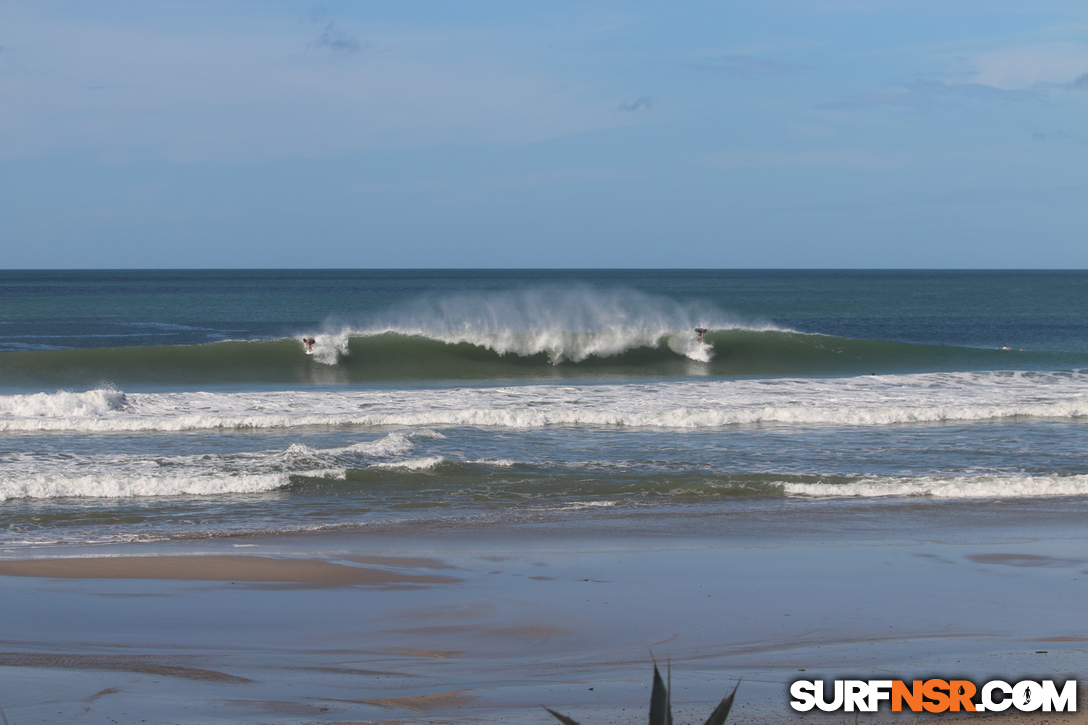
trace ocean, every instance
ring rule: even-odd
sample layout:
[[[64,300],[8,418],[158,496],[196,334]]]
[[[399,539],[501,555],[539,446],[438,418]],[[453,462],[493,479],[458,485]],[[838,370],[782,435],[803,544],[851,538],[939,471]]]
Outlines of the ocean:
[[[770,540],[781,533],[860,525],[877,537],[889,521],[938,522],[952,536],[960,516],[1037,517],[1088,510],[1088,271],[387,270],[0,271],[0,545],[6,549],[305,533],[450,531],[502,527],[530,531],[626,531],[652,535],[690,530],[710,535],[720,526]],[[301,340],[313,336],[317,341],[310,355]]]

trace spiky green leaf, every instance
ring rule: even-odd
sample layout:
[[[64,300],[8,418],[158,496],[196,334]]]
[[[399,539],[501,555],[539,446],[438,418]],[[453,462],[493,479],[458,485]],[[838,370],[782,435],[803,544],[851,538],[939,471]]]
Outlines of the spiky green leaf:
[[[672,721],[668,690],[655,663],[649,717],[649,725],[672,725]]]
[[[545,707],[546,710],[554,717],[565,725],[580,725],[578,722],[566,716],[554,711],[549,708]]]
[[[724,725],[734,700],[735,693],[739,687],[740,681],[739,681],[732,692],[721,701],[712,713],[704,725]]]

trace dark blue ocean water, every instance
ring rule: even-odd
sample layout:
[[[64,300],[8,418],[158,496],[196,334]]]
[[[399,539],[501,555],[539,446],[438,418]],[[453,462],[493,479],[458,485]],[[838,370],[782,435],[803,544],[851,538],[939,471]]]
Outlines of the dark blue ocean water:
[[[780,271],[392,271],[102,271],[0,272],[0,543],[88,542],[377,527],[596,525],[720,516],[805,516],[818,510],[891,517],[904,506],[1085,506],[1088,501],[1088,373],[1088,272]],[[301,338],[316,337],[314,354],[307,354]]]
[[[535,288],[588,286],[598,290],[636,290],[666,299],[706,304],[750,322],[767,322],[797,331],[852,338],[992,348],[1008,343],[1020,349],[1088,352],[1088,272],[1079,271],[627,270],[181,270],[173,271],[0,271],[0,350],[198,344],[230,339],[269,339],[334,325],[357,323],[428,296],[499,295]]]

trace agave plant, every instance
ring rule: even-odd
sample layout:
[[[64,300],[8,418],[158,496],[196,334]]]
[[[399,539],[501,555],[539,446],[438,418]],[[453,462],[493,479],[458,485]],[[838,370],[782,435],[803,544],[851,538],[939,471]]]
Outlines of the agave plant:
[[[665,684],[655,662],[649,717],[649,725],[673,725],[671,710],[670,690],[671,684],[671,668],[669,674],[669,687]],[[732,692],[725,696],[717,706],[706,721],[705,725],[724,725],[734,700],[735,695],[739,684],[739,680]],[[549,708],[544,708],[564,725],[580,725],[576,720],[554,711]]]

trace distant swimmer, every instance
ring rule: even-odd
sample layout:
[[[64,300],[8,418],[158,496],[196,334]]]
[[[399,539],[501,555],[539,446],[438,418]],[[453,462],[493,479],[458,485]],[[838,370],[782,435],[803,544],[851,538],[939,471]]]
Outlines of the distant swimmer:
[[[1003,344],[1002,348],[1000,349],[1010,351],[1014,349],[1007,344]]]
[[[703,342],[705,334],[709,331],[705,328],[694,328],[694,330],[698,335],[698,340]]]
[[[307,338],[304,338],[303,341],[306,346],[306,353],[310,354],[314,353],[313,346],[316,342],[315,338],[311,337]]]

